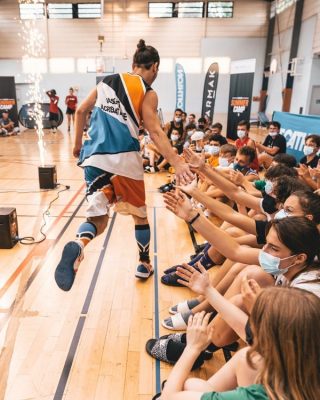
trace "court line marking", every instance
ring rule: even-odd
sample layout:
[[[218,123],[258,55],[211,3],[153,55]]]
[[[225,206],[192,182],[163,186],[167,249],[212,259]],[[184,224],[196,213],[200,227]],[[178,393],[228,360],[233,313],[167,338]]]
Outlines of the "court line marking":
[[[154,230],[154,253],[153,257],[154,267],[154,305],[155,319],[154,317],[155,323],[155,334],[156,338],[159,338],[159,298],[158,275],[158,259],[157,240],[156,217],[157,216],[156,212],[156,208],[154,208],[153,216]],[[160,361],[156,359],[155,366],[156,393],[160,392],[161,388],[160,367]]]
[[[39,249],[40,248],[46,245],[41,246],[43,243],[50,242],[50,239],[46,239],[46,241],[34,246],[30,252],[29,252],[25,258],[7,280],[0,290],[0,298],[2,297],[14,282],[18,276],[22,271],[28,264]],[[72,206],[74,201],[76,198],[84,188],[86,184],[83,184],[78,190],[67,204],[63,209],[55,220],[51,224],[46,232],[46,236],[53,229],[62,218],[67,210]],[[60,231],[60,233],[56,239],[52,240],[53,243],[51,245],[46,251],[47,255],[60,238],[62,236]],[[83,203],[84,199],[79,205],[76,210],[77,211]],[[67,227],[71,222],[69,219]],[[75,211],[74,214],[75,216]],[[64,234],[64,229],[63,232]]]
[[[64,392],[67,384],[72,366],[79,343],[87,315],[93,295],[97,281],[102,265],[113,228],[116,216],[116,213],[114,213],[111,220],[110,224],[108,228],[107,234],[103,244],[89,288],[83,306],[68,352],[62,372],[59,380],[53,400],[62,400],[64,396]]]

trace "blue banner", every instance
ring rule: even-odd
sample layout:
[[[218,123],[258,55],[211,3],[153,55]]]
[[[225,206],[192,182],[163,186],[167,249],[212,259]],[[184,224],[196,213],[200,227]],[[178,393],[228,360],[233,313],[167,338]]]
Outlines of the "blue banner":
[[[273,115],[272,120],[277,121],[281,124],[281,128],[280,133],[286,138],[287,144],[287,153],[295,156],[298,162],[304,155],[303,152],[304,141],[306,136],[312,134],[316,134],[320,135],[320,117],[314,116],[309,116],[297,114],[293,114],[284,112],[274,112]]]
[[[185,106],[186,92],[186,79],[184,69],[182,65],[178,63],[177,63],[175,67],[176,88],[176,108],[180,108],[184,111],[186,110]]]

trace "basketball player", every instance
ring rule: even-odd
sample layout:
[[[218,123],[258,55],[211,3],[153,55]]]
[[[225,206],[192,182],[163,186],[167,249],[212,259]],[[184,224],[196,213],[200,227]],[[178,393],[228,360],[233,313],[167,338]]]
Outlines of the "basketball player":
[[[157,114],[157,94],[150,86],[157,77],[160,61],[158,51],[151,46],[146,46],[144,40],[140,40],[133,58],[132,72],[107,76],[89,95],[77,109],[75,123],[75,141],[73,155],[80,158],[78,164],[83,168],[87,187],[87,195],[88,205],[86,214],[87,220],[80,225],[75,240],[66,244],[55,272],[55,278],[58,286],[63,290],[67,291],[71,289],[79,263],[83,258],[83,249],[93,239],[104,231],[108,222],[110,205],[115,204],[115,211],[132,216],[135,224],[135,236],[139,251],[139,264],[136,269],[135,276],[142,279],[148,279],[153,273],[149,255],[150,229],[147,217],[143,176],[143,168],[138,137],[141,120],[159,151],[175,169],[177,184],[184,184],[193,181],[193,175],[184,160],[175,153],[161,127]],[[87,133],[89,138],[82,144],[82,136],[87,112],[93,108],[91,123]]]

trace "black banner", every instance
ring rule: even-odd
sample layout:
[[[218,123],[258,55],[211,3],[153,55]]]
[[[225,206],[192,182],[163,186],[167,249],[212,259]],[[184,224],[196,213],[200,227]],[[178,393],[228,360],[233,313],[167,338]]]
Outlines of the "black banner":
[[[203,93],[202,107],[202,111],[201,116],[206,116],[213,120],[214,110],[216,95],[218,80],[219,72],[219,68],[218,63],[212,63],[209,67],[205,79]]]
[[[15,81],[15,77],[0,77],[0,118],[3,118],[1,113],[5,110],[9,112],[9,118],[14,122],[15,126],[18,126],[18,115],[16,95]]]
[[[254,73],[250,72],[250,73],[231,74],[230,84],[229,99],[228,117],[227,128],[227,137],[236,140],[237,138],[237,125],[239,121],[243,120],[250,121],[251,104],[253,87]]]
[[[34,103],[29,103],[22,106],[19,112],[19,121],[22,125],[28,129],[35,129],[36,126],[35,121],[32,116],[33,115]],[[42,121],[44,130],[45,129],[50,129],[51,127],[51,121],[49,121],[49,110],[50,104],[48,103],[42,103],[41,102],[40,107],[43,113],[43,117]],[[61,125],[63,121],[63,114],[60,108],[59,109],[59,118],[57,122],[57,126]]]

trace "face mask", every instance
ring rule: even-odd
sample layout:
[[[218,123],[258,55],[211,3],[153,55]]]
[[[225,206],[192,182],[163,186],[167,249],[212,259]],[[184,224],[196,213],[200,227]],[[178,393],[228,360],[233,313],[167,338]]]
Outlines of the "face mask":
[[[243,138],[246,136],[246,132],[242,130],[238,130],[237,133],[238,138],[242,139]]]
[[[283,269],[280,269],[280,263],[283,259],[284,260],[297,256],[295,255],[294,255],[280,259],[279,257],[272,256],[272,255],[268,253],[263,250],[260,250],[259,255],[259,263],[263,270],[268,273],[274,275],[285,274],[290,268],[294,266],[294,264],[287,267]]]
[[[219,154],[220,150],[220,147],[218,146],[212,145],[211,148],[211,153],[212,155],[216,155]]]
[[[267,180],[266,181],[265,187],[264,189],[266,193],[266,194],[270,195],[273,191],[273,183],[271,181]]]
[[[219,157],[219,166],[222,167],[227,167],[229,166],[229,162],[227,158],[223,157]]]
[[[309,146],[305,145],[303,151],[304,155],[307,156],[311,155],[313,153],[314,149],[312,146]]]
[[[290,216],[289,215],[284,209],[281,209],[280,211],[275,214],[274,218],[277,219],[282,219]]]
[[[245,166],[241,166],[240,164],[236,163],[235,163],[233,167],[234,170],[236,171],[240,171],[240,172],[244,170]]]
[[[191,131],[188,131],[188,137],[191,137],[193,135],[194,131],[193,130],[189,130]]]
[[[171,136],[171,140],[174,141],[178,141],[179,137],[180,136],[172,134]]]
[[[203,128],[204,130],[204,125],[203,124],[199,124],[198,127],[198,128],[202,130]]]
[[[181,117],[175,117],[175,122],[179,123],[180,121],[181,123]]]
[[[269,135],[272,137],[273,137],[277,136],[278,132],[273,131],[269,131]]]
[[[201,152],[202,151],[202,147],[200,145],[196,144],[196,152]]]

